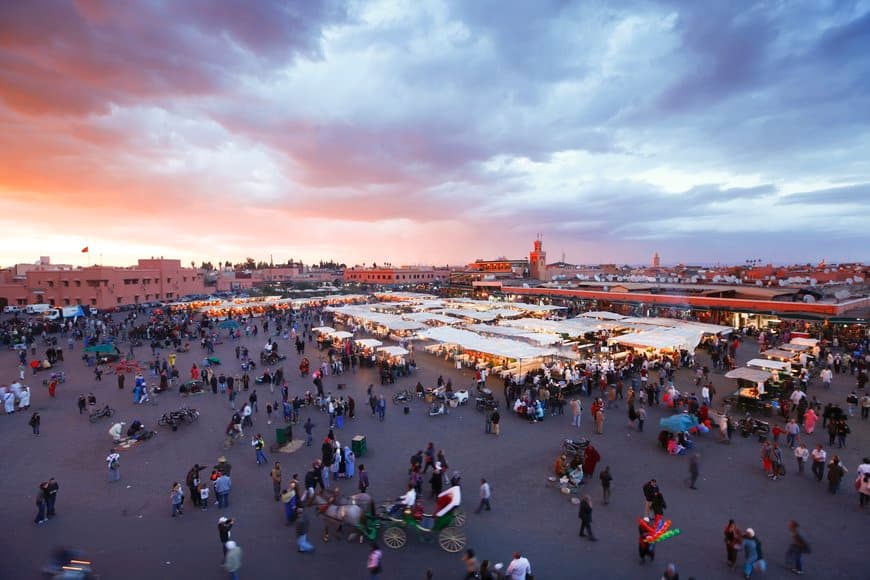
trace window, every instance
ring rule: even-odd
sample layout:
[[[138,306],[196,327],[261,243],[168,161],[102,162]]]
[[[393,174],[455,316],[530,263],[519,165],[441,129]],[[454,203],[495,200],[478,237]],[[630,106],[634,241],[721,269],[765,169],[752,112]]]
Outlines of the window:
[[[122,302],[122,298],[121,297],[117,297],[116,299],[116,303],[119,304],[123,303]]]
[[[91,299],[90,301],[92,306],[96,306],[97,302],[97,300],[95,299]]]
[[[50,306],[54,307],[56,304],[54,299],[51,299],[49,300]]]
[[[51,288],[55,287],[54,286],[54,281],[48,281],[48,286]]]
[[[69,287],[69,281],[64,280],[62,283],[64,287]]]
[[[70,304],[70,300],[68,299],[64,299],[64,304],[65,306],[69,306]]]
[[[82,301],[79,297],[78,299],[77,297],[76,302],[77,305],[81,305],[82,303]]]

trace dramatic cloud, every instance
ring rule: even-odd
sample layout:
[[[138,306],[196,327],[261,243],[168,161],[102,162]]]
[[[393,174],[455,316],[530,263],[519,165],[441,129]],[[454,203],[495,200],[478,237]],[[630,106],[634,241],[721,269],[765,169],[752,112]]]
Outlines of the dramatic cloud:
[[[52,253],[57,259],[78,260],[77,245],[88,245],[108,262],[126,263],[144,254],[218,260],[267,255],[317,260],[459,263],[482,257],[525,255],[535,233],[542,233],[552,257],[578,262],[644,262],[657,249],[666,261],[741,262],[748,256],[778,261],[867,260],[870,181],[870,1],[777,3],[761,2],[697,3],[663,0],[612,2],[385,1],[186,1],[34,0],[0,3],[0,224],[10,240],[0,254],[4,263]]]

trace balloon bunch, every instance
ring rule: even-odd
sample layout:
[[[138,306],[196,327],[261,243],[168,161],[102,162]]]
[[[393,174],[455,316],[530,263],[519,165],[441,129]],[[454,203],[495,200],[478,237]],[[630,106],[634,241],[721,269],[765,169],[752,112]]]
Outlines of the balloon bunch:
[[[639,524],[647,533],[643,540],[648,543],[658,543],[680,534],[681,530],[677,528],[670,529],[672,521],[668,520],[664,520],[658,514],[653,522],[649,522],[644,519],[639,519]]]

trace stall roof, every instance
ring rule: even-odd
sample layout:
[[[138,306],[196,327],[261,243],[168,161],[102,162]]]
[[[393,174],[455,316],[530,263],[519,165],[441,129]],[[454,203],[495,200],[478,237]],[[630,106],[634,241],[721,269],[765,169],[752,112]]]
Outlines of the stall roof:
[[[746,363],[748,367],[753,367],[767,369],[786,370],[790,368],[790,363],[783,362],[765,359],[752,359]]]
[[[445,324],[457,324],[462,321],[456,318],[433,312],[412,312],[410,313],[401,314],[401,318],[418,322],[428,322],[433,321]]]
[[[657,329],[643,332],[625,334],[620,336],[609,339],[609,343],[622,344],[628,346],[644,348],[667,349],[679,349],[684,348],[693,349],[697,344],[689,344],[690,339],[688,339],[680,333],[672,332],[672,329]]]
[[[817,339],[809,338],[797,337],[789,341],[793,344],[807,346],[812,348],[817,345],[819,341]]]
[[[618,325],[614,322],[583,318],[574,318],[556,321],[554,320],[544,320],[532,318],[524,318],[516,320],[505,320],[501,321],[501,325],[522,328],[529,331],[538,332],[547,332],[572,336],[580,336],[592,332],[612,329]]]
[[[353,337],[353,333],[345,331],[337,331],[332,333],[329,335],[340,340],[351,338]]]
[[[376,339],[368,338],[362,339],[356,339],[354,342],[364,348],[373,348],[377,347],[382,346],[382,342]]]
[[[376,349],[379,351],[387,354],[390,356],[404,356],[409,354],[409,351],[399,346],[383,346]]]
[[[756,382],[763,382],[771,378],[772,376],[770,372],[758,369],[754,369],[745,367],[740,367],[730,371],[724,375],[726,378],[733,379],[741,379]]]
[[[579,315],[579,317],[584,318],[588,318],[606,320],[621,320],[627,317],[623,316],[616,313],[605,311],[591,311]]]
[[[467,318],[480,321],[494,321],[499,315],[492,311],[481,311],[469,309],[448,308],[441,311],[444,314],[460,318]],[[512,311],[512,314],[516,315],[516,311]]]
[[[434,340],[439,342],[455,344],[466,350],[470,350],[510,359],[525,360],[553,355],[555,351],[531,345],[527,343],[503,338],[484,337],[476,333],[466,330],[462,330],[450,327],[440,327],[427,330],[418,334],[419,338]]]
[[[481,334],[493,334],[524,339],[534,342],[540,345],[549,345],[561,342],[561,338],[557,335],[523,331],[523,329],[509,326],[490,325],[482,324],[473,324],[465,326],[467,329]]]
[[[385,313],[372,312],[369,305],[359,305],[357,306],[346,306],[338,308],[332,308],[331,311],[337,314],[341,314],[392,330],[415,330],[427,327],[423,324],[418,322],[403,319],[399,316]]]
[[[762,352],[761,355],[767,357],[773,357],[791,359],[795,357],[796,353],[788,350],[773,348],[774,349],[769,349]]]
[[[798,353],[805,352],[811,349],[809,346],[791,343],[787,343],[779,346],[780,349],[790,351],[797,354]]]
[[[322,327],[318,327],[312,328],[312,332],[316,332],[322,334],[331,334],[335,332],[335,329],[331,327],[325,326],[320,326]]]

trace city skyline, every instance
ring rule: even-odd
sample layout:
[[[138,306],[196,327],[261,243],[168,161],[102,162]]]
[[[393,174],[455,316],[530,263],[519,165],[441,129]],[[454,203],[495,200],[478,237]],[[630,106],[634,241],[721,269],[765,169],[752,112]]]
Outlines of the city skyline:
[[[775,4],[755,2],[690,5],[667,0],[612,3],[372,2],[124,3],[77,1],[6,3],[0,8],[0,221],[9,243],[0,248],[0,265],[32,261],[43,254],[60,263],[126,265],[149,255],[192,261],[262,259],[271,253],[279,261],[456,265],[482,259],[526,257],[538,232],[550,259],[581,263],[645,264],[658,251],[664,264],[742,264],[753,257],[772,263],[869,262],[867,224],[870,217],[870,2]]]

